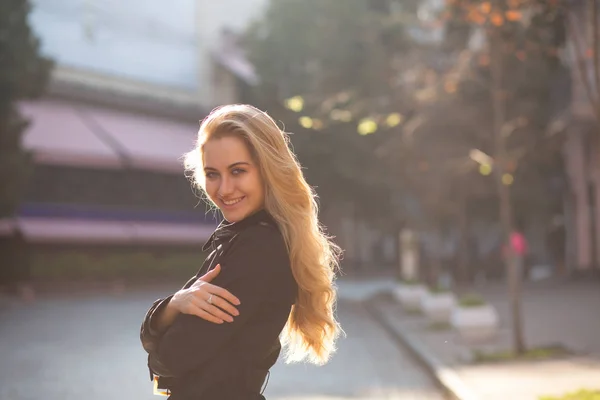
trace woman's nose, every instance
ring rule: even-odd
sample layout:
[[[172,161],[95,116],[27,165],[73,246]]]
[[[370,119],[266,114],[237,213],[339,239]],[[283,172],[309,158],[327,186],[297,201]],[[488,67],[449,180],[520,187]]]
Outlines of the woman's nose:
[[[229,177],[226,177],[222,178],[221,183],[219,189],[219,193],[221,197],[226,197],[232,194],[234,190],[234,186],[232,181]]]

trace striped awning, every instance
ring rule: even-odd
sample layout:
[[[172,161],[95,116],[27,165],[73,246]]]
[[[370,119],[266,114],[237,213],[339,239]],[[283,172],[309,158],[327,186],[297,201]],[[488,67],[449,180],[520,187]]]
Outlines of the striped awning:
[[[36,163],[105,168],[121,168],[126,166],[136,168],[164,172],[183,173],[182,155],[192,149],[199,125],[187,123],[123,111],[119,111],[55,99],[45,99],[38,101],[21,103],[21,111],[31,122],[24,138],[24,146],[33,152]]]

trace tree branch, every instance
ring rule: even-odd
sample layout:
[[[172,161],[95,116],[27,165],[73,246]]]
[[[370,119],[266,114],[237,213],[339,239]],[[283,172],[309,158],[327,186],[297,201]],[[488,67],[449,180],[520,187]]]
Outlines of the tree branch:
[[[567,25],[574,48],[575,54],[575,59],[578,70],[581,77],[584,88],[590,104],[593,109],[596,118],[600,123],[600,104],[592,89],[591,83],[587,69],[587,63],[585,57],[586,52],[582,47],[580,32],[578,30],[576,17],[573,12],[567,11]]]

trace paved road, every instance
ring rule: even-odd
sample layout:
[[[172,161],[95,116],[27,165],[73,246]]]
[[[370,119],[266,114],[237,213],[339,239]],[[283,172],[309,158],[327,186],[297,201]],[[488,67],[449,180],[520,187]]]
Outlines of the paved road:
[[[0,305],[0,400],[49,400],[154,399],[145,365],[145,354],[141,348],[138,337],[139,322],[150,303],[164,293],[145,291],[120,296],[84,295],[39,300],[33,305]],[[326,367],[278,364],[273,370],[266,394],[269,400],[380,400],[442,399],[430,380],[404,351],[398,349],[357,303],[343,300],[339,308],[339,316],[348,337],[340,341],[338,353]]]
[[[287,365],[280,363],[273,368],[271,381],[266,392],[268,400],[414,400],[439,400],[443,399],[429,378],[406,352],[395,345],[384,331],[378,326],[361,306],[348,302],[342,302],[337,313],[347,336],[340,341],[338,352],[326,367],[314,367],[306,365]]]

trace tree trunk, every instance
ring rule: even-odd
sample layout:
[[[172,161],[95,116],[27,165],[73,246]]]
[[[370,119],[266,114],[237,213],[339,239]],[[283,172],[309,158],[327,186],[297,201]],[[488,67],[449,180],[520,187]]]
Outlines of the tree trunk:
[[[458,284],[464,285],[469,281],[469,272],[472,267],[473,258],[471,246],[468,214],[467,213],[467,198],[465,194],[461,192],[459,200],[458,218],[459,224],[460,238],[458,253],[458,264],[456,270],[456,274],[455,278]]]
[[[504,57],[502,44],[498,30],[494,30],[491,40],[491,55],[494,60],[491,64],[492,86],[491,94],[493,107],[493,131],[495,147],[494,167],[499,199],[499,208],[500,220],[503,230],[505,247],[510,249],[510,236],[514,228],[513,213],[510,195],[510,186],[503,182],[507,159],[505,129],[507,125],[505,103],[503,67]],[[508,275],[510,303],[511,303],[514,352],[522,355],[525,351],[521,306],[521,282],[522,278],[515,258],[510,250],[505,258],[505,267]]]
[[[426,282],[429,286],[433,288],[438,286],[439,278],[441,272],[443,268],[443,254],[440,254],[439,248],[443,248],[444,240],[444,236],[441,222],[437,219],[435,219],[433,227],[433,233],[437,244],[438,250],[433,257],[430,258],[430,261],[427,265],[427,278]]]

